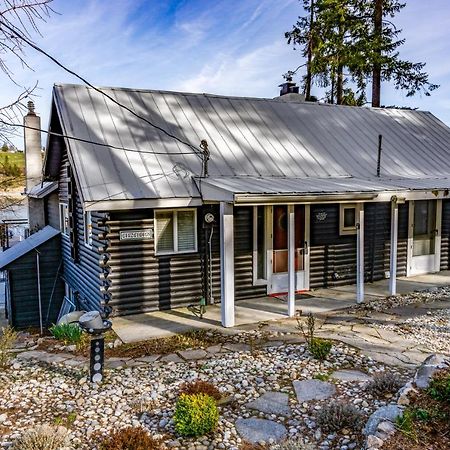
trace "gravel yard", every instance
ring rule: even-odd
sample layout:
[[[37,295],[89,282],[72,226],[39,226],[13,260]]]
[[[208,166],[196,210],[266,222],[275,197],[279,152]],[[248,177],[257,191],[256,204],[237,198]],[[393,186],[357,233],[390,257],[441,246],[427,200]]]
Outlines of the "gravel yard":
[[[239,418],[266,418],[284,426],[289,437],[301,437],[323,449],[355,449],[361,442],[361,434],[345,429],[337,433],[326,433],[318,428],[315,421],[316,414],[331,399],[298,402],[292,385],[292,381],[319,378],[335,384],[337,390],[332,399],[352,403],[367,417],[377,408],[390,402],[390,398],[376,399],[364,390],[365,381],[356,381],[352,378],[332,379],[331,374],[338,369],[357,369],[369,375],[386,370],[393,371],[403,378],[411,374],[405,369],[392,369],[361,355],[358,351],[342,344],[335,344],[327,361],[321,362],[311,358],[304,343],[289,343],[293,335],[269,337],[282,340],[259,347],[223,353],[220,346],[212,359],[177,362],[158,362],[108,371],[106,383],[98,386],[88,383],[82,370],[55,365],[41,366],[29,362],[15,363],[14,367],[0,374],[0,441],[4,447],[24,430],[41,423],[62,424],[71,430],[71,448],[93,449],[92,436],[96,433],[106,433],[113,428],[141,424],[156,434],[164,435],[168,447],[178,449],[238,449],[242,443],[234,425]],[[231,401],[220,407],[220,422],[215,433],[196,440],[176,439],[171,418],[180,385],[184,382],[201,378],[212,383]],[[276,415],[260,412],[244,405],[268,392],[287,393],[291,415]],[[254,338],[258,338],[258,332],[253,332]],[[240,336],[233,338],[239,342]]]

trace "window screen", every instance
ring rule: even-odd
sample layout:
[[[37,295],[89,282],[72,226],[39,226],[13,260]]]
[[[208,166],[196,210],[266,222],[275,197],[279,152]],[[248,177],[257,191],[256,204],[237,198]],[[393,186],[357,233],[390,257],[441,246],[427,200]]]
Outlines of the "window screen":
[[[173,236],[174,226],[173,215],[172,211],[169,212],[163,212],[157,213],[156,217],[157,223],[157,249],[156,247],[157,252],[174,252],[174,241]]]
[[[195,213],[192,209],[191,211],[181,211],[177,212],[177,231],[178,251],[194,251],[196,248],[196,240],[195,217]]]

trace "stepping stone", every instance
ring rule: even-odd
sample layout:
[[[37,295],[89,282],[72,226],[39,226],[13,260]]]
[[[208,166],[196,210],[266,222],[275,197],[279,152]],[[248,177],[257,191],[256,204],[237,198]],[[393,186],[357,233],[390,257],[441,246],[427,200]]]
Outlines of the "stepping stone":
[[[162,357],[161,357],[160,361],[163,362],[167,362],[180,363],[185,361],[178,356],[179,355],[172,353],[174,354],[169,354]]]
[[[250,351],[251,348],[250,345],[241,343],[227,343],[223,345],[224,350],[225,349],[234,352],[245,352]]]
[[[395,405],[389,405],[380,408],[373,413],[369,418],[364,428],[363,432],[366,436],[375,434],[376,431],[380,422],[386,422],[384,421],[394,422],[396,418],[402,414],[402,410],[399,406]]]
[[[327,382],[311,379],[313,380],[293,381],[293,386],[299,403],[306,402],[312,400],[323,400],[328,398],[332,396],[336,393],[336,388],[334,384]]]
[[[186,360],[198,360],[203,359],[207,357],[207,353],[205,350],[199,349],[193,349],[191,350],[179,351],[178,354],[183,358]]]
[[[364,382],[371,381],[372,377],[358,370],[348,369],[344,369],[335,371],[331,374],[331,378],[343,381],[358,382]]]
[[[242,439],[252,444],[255,444],[261,441],[267,442],[270,440],[277,442],[284,440],[287,436],[287,431],[284,426],[276,422],[269,420],[252,418],[246,419],[240,419],[236,420],[235,426],[238,433]]]
[[[260,397],[250,402],[245,405],[247,408],[254,409],[261,412],[269,414],[273,414],[278,416],[282,416],[289,417],[292,415],[291,409],[288,404],[289,397],[288,394],[276,392],[267,392]]]

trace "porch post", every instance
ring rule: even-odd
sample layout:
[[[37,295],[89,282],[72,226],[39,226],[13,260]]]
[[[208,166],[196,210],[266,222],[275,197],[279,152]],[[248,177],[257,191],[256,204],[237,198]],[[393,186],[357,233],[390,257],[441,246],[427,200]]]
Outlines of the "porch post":
[[[295,212],[294,205],[288,205],[288,317],[294,317],[295,313]]]
[[[233,205],[222,201],[220,204],[220,250],[221,272],[221,319],[223,327],[233,327],[235,323],[234,292],[234,256]]]
[[[361,204],[359,208],[357,224],[357,299],[356,297],[357,303],[362,303],[364,300],[364,204]]]
[[[396,295],[396,288],[397,266],[397,257],[398,235],[398,207],[397,198],[393,197],[391,200],[391,227],[390,250],[390,268],[389,291],[390,295]]]

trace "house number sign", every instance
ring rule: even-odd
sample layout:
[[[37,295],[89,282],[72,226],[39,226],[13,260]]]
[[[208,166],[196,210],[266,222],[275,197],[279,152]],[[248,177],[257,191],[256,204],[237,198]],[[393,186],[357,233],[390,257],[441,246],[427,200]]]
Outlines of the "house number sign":
[[[149,229],[137,230],[132,230],[120,231],[119,236],[120,241],[129,240],[140,240],[153,239],[154,234],[152,228],[147,228]]]

